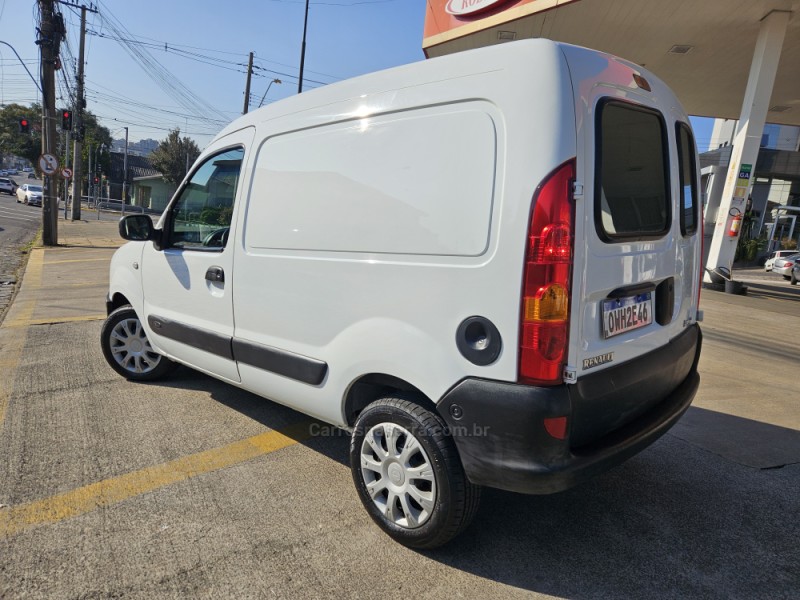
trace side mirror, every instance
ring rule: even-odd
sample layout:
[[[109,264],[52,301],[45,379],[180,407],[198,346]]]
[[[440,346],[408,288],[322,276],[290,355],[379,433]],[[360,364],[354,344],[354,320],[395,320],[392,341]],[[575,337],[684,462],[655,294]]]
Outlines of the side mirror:
[[[126,216],[120,219],[119,224],[119,234],[123,239],[131,241],[146,241],[155,239],[156,231],[149,215],[136,214]]]

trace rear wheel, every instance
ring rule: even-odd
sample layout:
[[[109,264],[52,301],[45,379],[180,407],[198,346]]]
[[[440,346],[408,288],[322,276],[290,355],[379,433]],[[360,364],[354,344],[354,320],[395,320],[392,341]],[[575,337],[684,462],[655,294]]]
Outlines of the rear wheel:
[[[172,371],[176,366],[174,362],[154,351],[145,333],[141,322],[133,309],[129,306],[123,306],[110,313],[101,330],[101,345],[104,356],[111,367],[122,376],[135,381],[152,381],[163,377]]]
[[[371,517],[384,532],[403,545],[415,548],[433,548],[443,545],[464,530],[474,518],[480,499],[480,488],[470,483],[465,474],[452,439],[446,434],[446,425],[436,414],[409,400],[389,397],[376,401],[363,410],[356,421],[350,447],[350,460],[353,479],[362,503]]]

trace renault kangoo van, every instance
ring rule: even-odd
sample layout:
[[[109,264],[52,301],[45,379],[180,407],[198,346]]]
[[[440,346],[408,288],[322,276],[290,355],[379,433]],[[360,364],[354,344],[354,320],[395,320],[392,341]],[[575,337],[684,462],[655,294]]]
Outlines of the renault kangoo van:
[[[235,120],[212,141],[193,166],[156,225],[145,215],[125,216],[119,228],[127,243],[113,256],[102,348],[111,367],[132,381],[154,380],[180,363],[351,432],[350,463],[357,493],[371,518],[394,539],[418,549],[440,546],[465,528],[476,512],[482,485],[531,494],[556,493],[599,474],[639,452],[667,431],[687,409],[698,387],[701,214],[696,147],[687,115],[666,85],[639,66],[599,52],[544,40],[526,40],[455,54],[352,79],[271,104]]]

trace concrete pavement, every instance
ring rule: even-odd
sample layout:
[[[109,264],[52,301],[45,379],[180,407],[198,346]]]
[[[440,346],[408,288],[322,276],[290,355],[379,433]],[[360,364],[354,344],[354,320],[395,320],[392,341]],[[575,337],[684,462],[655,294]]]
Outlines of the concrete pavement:
[[[798,389],[800,290],[779,279],[763,280],[754,271],[748,297],[703,291],[704,349],[700,365],[702,384],[692,408],[672,431],[644,453],[592,482],[556,496],[534,497],[485,490],[483,505],[472,527],[447,548],[419,554],[398,546],[380,533],[358,503],[347,466],[347,437],[312,437],[307,417],[182,367],[169,381],[143,385],[122,380],[104,363],[98,344],[111,253],[119,243],[114,222],[60,222],[61,247],[33,249],[20,290],[0,329],[0,523],[0,598],[176,597],[255,598],[406,596],[410,597],[723,598],[793,598],[800,587],[800,400]]]

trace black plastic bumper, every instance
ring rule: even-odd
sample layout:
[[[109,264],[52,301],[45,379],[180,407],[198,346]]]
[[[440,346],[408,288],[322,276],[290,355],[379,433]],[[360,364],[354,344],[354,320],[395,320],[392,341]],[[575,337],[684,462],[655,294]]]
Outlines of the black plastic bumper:
[[[699,386],[697,367],[702,340],[700,329],[695,324],[664,347],[636,359],[579,379],[577,384],[543,388],[477,379],[466,379],[454,387],[438,404],[438,411],[449,427],[468,477],[473,483],[522,493],[547,494],[570,488],[623,462],[651,444],[670,429],[689,407]],[[544,427],[544,418],[566,416],[568,425],[565,439],[555,439]]]

